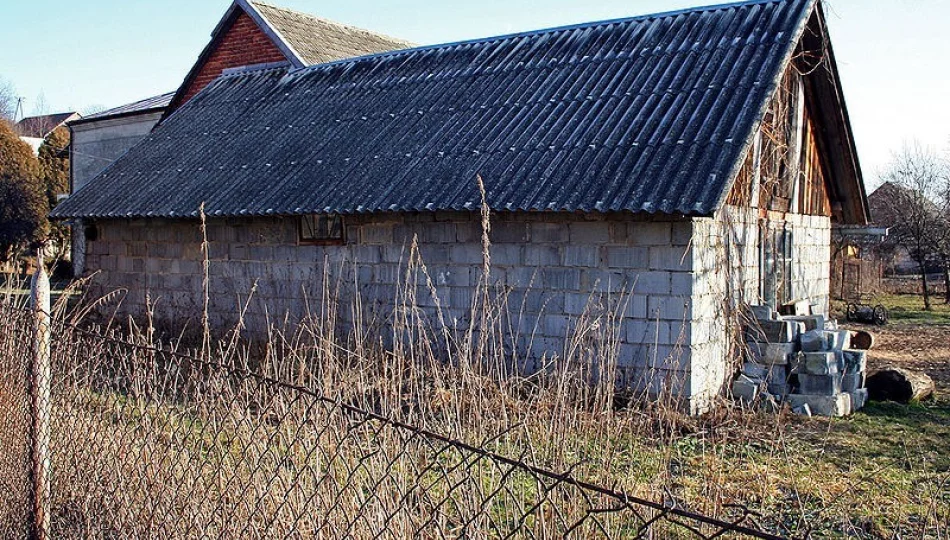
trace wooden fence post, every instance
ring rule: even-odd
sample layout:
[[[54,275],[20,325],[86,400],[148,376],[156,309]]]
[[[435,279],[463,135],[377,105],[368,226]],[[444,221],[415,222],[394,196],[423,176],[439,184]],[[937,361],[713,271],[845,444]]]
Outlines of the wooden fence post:
[[[51,314],[50,284],[43,260],[45,247],[41,246],[37,251],[37,268],[32,280],[31,289],[31,304],[34,314],[34,334],[31,369],[31,444],[31,471],[33,518],[31,537],[38,540],[45,540],[49,539],[50,521],[50,453],[51,363],[50,353],[51,335],[50,320]]]

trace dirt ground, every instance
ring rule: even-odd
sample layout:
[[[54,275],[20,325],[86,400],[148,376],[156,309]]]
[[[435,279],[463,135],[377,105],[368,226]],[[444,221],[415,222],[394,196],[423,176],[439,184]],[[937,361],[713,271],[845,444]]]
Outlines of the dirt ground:
[[[869,355],[869,372],[890,365],[895,365],[925,372],[934,379],[938,393],[944,396],[950,396],[950,325],[935,325],[894,323],[881,327],[858,325],[848,325],[849,328],[866,330],[875,335],[876,341]]]

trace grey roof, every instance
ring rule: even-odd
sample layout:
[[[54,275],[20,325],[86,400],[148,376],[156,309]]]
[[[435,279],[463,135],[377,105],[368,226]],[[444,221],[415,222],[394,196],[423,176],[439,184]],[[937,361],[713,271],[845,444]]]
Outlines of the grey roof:
[[[303,65],[310,65],[381,52],[407,48],[415,45],[409,42],[314,16],[253,0],[249,2],[278,34],[282,41],[289,45],[301,60]]]
[[[70,122],[73,125],[110,118],[135,114],[146,112],[154,112],[164,110],[168,105],[175,93],[171,92],[151,97],[85,116],[81,119]]]
[[[67,112],[26,117],[17,122],[15,127],[20,136],[42,139],[46,137],[51,131],[65,123],[75,118],[81,118],[80,114],[74,111]]]
[[[203,201],[209,215],[258,215],[475,209],[480,202],[475,176],[484,178],[490,206],[498,210],[613,211],[709,215],[722,203],[817,0],[758,0],[750,2],[580,25],[374,55],[296,70],[270,69],[222,77],[171,116],[146,139],[54,210],[54,218],[89,217],[194,216]]]

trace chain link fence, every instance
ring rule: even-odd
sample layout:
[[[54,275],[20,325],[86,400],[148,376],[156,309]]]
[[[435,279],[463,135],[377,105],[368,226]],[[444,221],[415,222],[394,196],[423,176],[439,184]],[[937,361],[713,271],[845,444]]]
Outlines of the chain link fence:
[[[549,471],[526,462],[525,456],[504,456],[504,436],[475,445],[398,421],[298,385],[288,383],[202,355],[179,354],[100,330],[52,323],[51,492],[49,504],[51,538],[244,538],[569,537],[656,538],[777,537],[757,531],[748,509],[736,506],[732,515],[714,519],[582,481],[567,471]],[[30,537],[32,528],[30,370],[34,336],[32,314],[0,302],[0,510],[0,526],[13,538]]]

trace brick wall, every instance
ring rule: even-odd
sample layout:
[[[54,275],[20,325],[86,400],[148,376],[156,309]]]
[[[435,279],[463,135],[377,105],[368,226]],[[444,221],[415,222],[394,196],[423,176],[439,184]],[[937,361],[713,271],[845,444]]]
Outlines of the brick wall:
[[[258,64],[287,61],[287,59],[280,50],[246,13],[239,11],[231,26],[221,35],[215,48],[199,68],[180,101],[175,103],[173,107],[178,107],[189,100],[220,75],[225,69]]]

